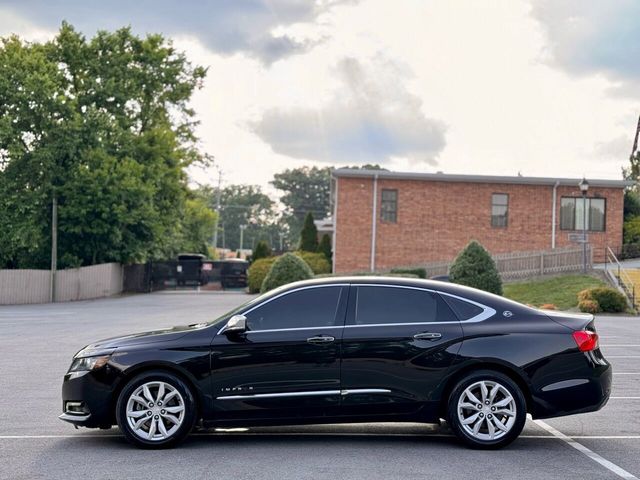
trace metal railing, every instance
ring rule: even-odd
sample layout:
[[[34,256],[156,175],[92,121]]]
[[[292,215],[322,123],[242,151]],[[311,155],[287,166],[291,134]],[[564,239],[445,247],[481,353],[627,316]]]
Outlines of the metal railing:
[[[611,279],[615,281],[617,285],[625,294],[634,308],[637,308],[634,283],[627,272],[621,264],[611,248],[607,246],[605,252],[605,272]]]

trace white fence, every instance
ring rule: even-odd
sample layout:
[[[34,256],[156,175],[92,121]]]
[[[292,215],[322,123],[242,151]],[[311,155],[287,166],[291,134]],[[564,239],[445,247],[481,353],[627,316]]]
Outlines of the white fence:
[[[568,247],[544,251],[526,252],[520,252],[494,255],[493,258],[503,279],[508,280],[550,274],[570,272],[577,272],[583,269],[583,252],[582,247]],[[447,275],[452,262],[439,262],[420,266],[426,269],[427,278],[437,275]],[[587,268],[592,268],[592,250],[588,245],[587,250]]]
[[[122,292],[123,278],[123,267],[115,262],[97,265],[57,271],[55,283],[55,301],[58,302],[98,298],[116,295]],[[46,303],[50,301],[50,270],[0,270],[0,305]]]

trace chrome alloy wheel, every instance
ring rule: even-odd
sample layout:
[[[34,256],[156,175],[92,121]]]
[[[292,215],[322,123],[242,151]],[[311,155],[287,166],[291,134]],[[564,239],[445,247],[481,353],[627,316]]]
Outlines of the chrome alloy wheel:
[[[506,388],[498,382],[485,380],[476,382],[467,387],[458,399],[457,412],[459,422],[466,433],[475,439],[486,441],[498,440],[507,434],[515,424],[517,411],[515,399]]]
[[[183,397],[176,388],[163,381],[150,381],[138,387],[130,396],[127,402],[126,409],[127,422],[133,433],[144,440],[157,441],[166,440],[178,430],[184,421],[185,413],[185,405]]]

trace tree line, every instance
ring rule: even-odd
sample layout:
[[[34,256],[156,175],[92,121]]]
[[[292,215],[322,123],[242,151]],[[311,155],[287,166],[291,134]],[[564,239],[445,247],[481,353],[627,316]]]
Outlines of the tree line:
[[[306,213],[321,219],[329,214],[330,167],[304,167],[289,169],[275,175],[270,184],[282,193],[279,204],[264,193],[259,185],[226,185],[221,192],[221,206],[218,217],[214,187],[189,188],[187,168],[193,165],[210,166],[209,158],[199,150],[195,131],[198,121],[188,102],[207,76],[207,68],[193,64],[162,35],[135,36],[128,27],[111,32],[100,31],[89,39],[64,22],[54,39],[44,43],[28,42],[14,35],[0,39],[0,268],[48,268],[51,255],[53,205],[57,204],[58,267],[63,268],[110,262],[130,263],[173,258],[180,252],[211,253],[213,232],[218,219],[218,247],[240,248],[240,225],[244,225],[244,248],[253,248],[260,239],[276,249],[296,249]]]

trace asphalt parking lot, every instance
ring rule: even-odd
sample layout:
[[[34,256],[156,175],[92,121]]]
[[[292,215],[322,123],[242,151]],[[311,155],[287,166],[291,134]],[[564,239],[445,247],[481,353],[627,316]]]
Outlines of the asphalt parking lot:
[[[539,423],[529,420],[521,438],[505,450],[486,452],[464,449],[445,428],[412,424],[381,424],[271,428],[204,432],[193,435],[179,448],[166,451],[141,451],[129,445],[115,428],[106,431],[78,429],[60,421],[60,383],[74,353],[86,344],[102,338],[160,327],[210,320],[249,298],[242,293],[160,293],[64,304],[0,307],[0,479],[104,479],[149,478],[318,479],[438,478],[463,479],[615,479],[640,477],[640,317],[598,317],[597,324],[605,357],[614,365],[614,386],[611,401],[601,412],[549,420]]]

